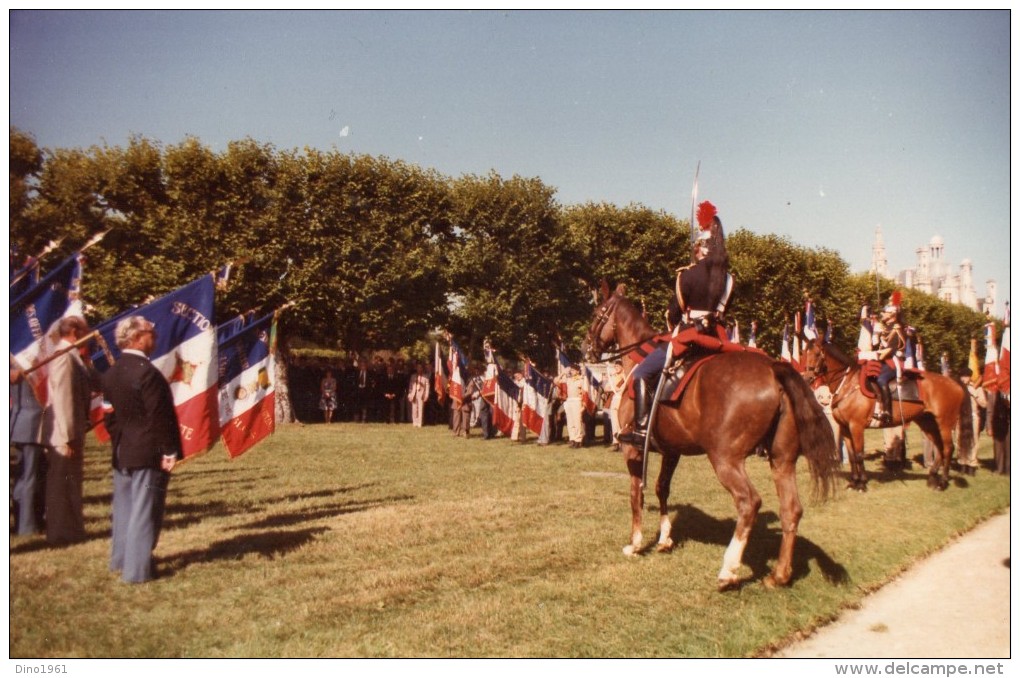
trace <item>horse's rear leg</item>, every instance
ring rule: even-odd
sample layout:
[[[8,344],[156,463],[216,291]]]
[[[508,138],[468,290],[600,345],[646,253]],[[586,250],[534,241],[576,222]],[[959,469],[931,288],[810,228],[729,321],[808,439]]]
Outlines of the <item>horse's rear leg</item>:
[[[717,578],[718,590],[723,591],[738,587],[741,581],[738,573],[751,530],[761,505],[761,498],[748,479],[742,458],[737,462],[722,462],[717,464],[715,459],[712,460],[719,480],[730,493],[733,498],[737,513],[736,526],[730,542],[724,554],[723,563]]]
[[[659,539],[656,548],[657,552],[667,552],[673,549],[674,543],[671,536],[672,524],[669,517],[668,504],[672,477],[680,459],[679,455],[665,455],[661,457],[661,465],[656,484],[656,495],[659,501],[660,517]]]
[[[772,473],[780,503],[782,538],[777,562],[771,574],[765,578],[764,583],[768,588],[788,585],[792,576],[792,563],[799,522],[803,514],[803,510],[799,497],[796,476],[796,458],[773,458]]]

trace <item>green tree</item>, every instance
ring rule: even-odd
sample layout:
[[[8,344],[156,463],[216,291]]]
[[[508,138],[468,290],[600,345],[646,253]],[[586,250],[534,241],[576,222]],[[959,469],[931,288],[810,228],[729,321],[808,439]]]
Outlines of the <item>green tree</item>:
[[[585,298],[584,286],[574,277],[570,244],[561,226],[553,189],[538,180],[515,176],[507,180],[493,173],[485,177],[466,176],[452,182],[451,197],[451,218],[456,240],[446,253],[449,279],[450,329],[464,349],[479,358],[483,340],[487,337],[505,358],[528,356],[540,364],[550,365],[556,333],[576,322],[587,312],[578,303]]]

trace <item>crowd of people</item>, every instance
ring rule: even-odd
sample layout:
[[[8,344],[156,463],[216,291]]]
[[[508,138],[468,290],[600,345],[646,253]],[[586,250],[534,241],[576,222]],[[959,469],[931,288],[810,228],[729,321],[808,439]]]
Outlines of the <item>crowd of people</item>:
[[[505,435],[492,424],[492,404],[482,396],[485,384],[483,365],[471,365],[460,403],[456,404],[445,390],[441,394],[435,389],[434,365],[427,361],[408,360],[400,356],[355,357],[329,361],[299,362],[291,367],[291,396],[301,420],[328,424],[355,423],[410,424],[414,426],[447,426],[453,435],[465,438],[475,434],[483,439],[504,437],[517,441],[529,440],[528,428],[519,422],[522,403],[516,402],[515,425],[511,433]],[[548,434],[529,434],[539,445],[565,440],[572,449],[600,444],[619,450],[616,436],[620,431],[618,408],[623,395],[624,378],[622,364],[611,364],[602,382],[594,412],[582,405],[582,391],[586,388],[577,365],[567,368],[553,380],[548,411],[540,414],[550,422]],[[512,372],[515,384],[524,391],[524,371]]]
[[[106,400],[104,424],[111,438],[113,479],[110,570],[129,583],[143,583],[157,577],[152,555],[161,530],[170,473],[182,455],[179,424],[169,384],[160,371],[148,361],[156,343],[156,328],[141,316],[127,316],[116,325],[115,336],[122,357],[101,376],[83,355],[81,346],[91,334],[84,317],[70,315],[60,320],[52,331],[53,355],[45,364],[45,380],[35,373],[31,384],[28,372],[12,359],[10,365],[11,402],[10,439],[17,454],[11,476],[16,479],[11,493],[15,532],[20,535],[43,533],[51,546],[67,546],[87,539],[83,497],[85,436],[91,425],[92,392],[102,391]],[[36,387],[45,391],[45,399],[36,394]]]

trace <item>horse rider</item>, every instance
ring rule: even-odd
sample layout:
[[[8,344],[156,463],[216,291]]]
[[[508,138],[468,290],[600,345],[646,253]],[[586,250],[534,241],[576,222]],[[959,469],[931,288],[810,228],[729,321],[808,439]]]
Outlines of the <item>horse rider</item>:
[[[667,313],[667,321],[671,326],[680,323],[686,326],[696,325],[701,331],[714,332],[715,325],[721,321],[732,290],[733,281],[728,272],[729,260],[725,245],[723,228],[714,205],[706,200],[698,206],[697,219],[700,231],[692,249],[693,264],[677,269],[676,294]],[[618,435],[619,442],[643,447],[649,423],[652,397],[665,366],[669,342],[664,342],[648,355],[632,372],[632,383],[634,402],[634,418],[631,430]]]
[[[891,423],[891,394],[889,384],[894,379],[899,380],[902,374],[903,363],[905,356],[906,339],[899,306],[895,303],[891,303],[884,308],[881,318],[885,330],[882,335],[876,357],[881,363],[882,367],[875,381],[878,386],[881,410],[879,416],[881,423],[886,424]]]

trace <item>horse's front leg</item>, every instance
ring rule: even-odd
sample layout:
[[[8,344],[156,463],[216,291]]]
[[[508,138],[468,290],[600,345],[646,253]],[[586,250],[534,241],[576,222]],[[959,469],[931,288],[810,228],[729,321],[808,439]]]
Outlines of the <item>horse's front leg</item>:
[[[664,455],[660,458],[662,459],[659,475],[656,484],[656,495],[659,501],[660,523],[658,544],[655,549],[659,552],[670,552],[674,546],[674,542],[671,536],[672,524],[669,516],[668,501],[671,485],[671,481],[679,461],[679,455]]]
[[[845,437],[850,443],[850,449],[848,453],[850,464],[850,481],[847,487],[863,492],[867,490],[867,477],[864,462],[864,427],[851,424],[847,429]]]
[[[627,459],[627,466],[630,478],[630,502],[632,519],[631,524],[631,536],[630,543],[623,548],[623,554],[630,556],[637,554],[641,547],[643,538],[642,533],[643,501],[643,473],[642,464],[639,459]]]

